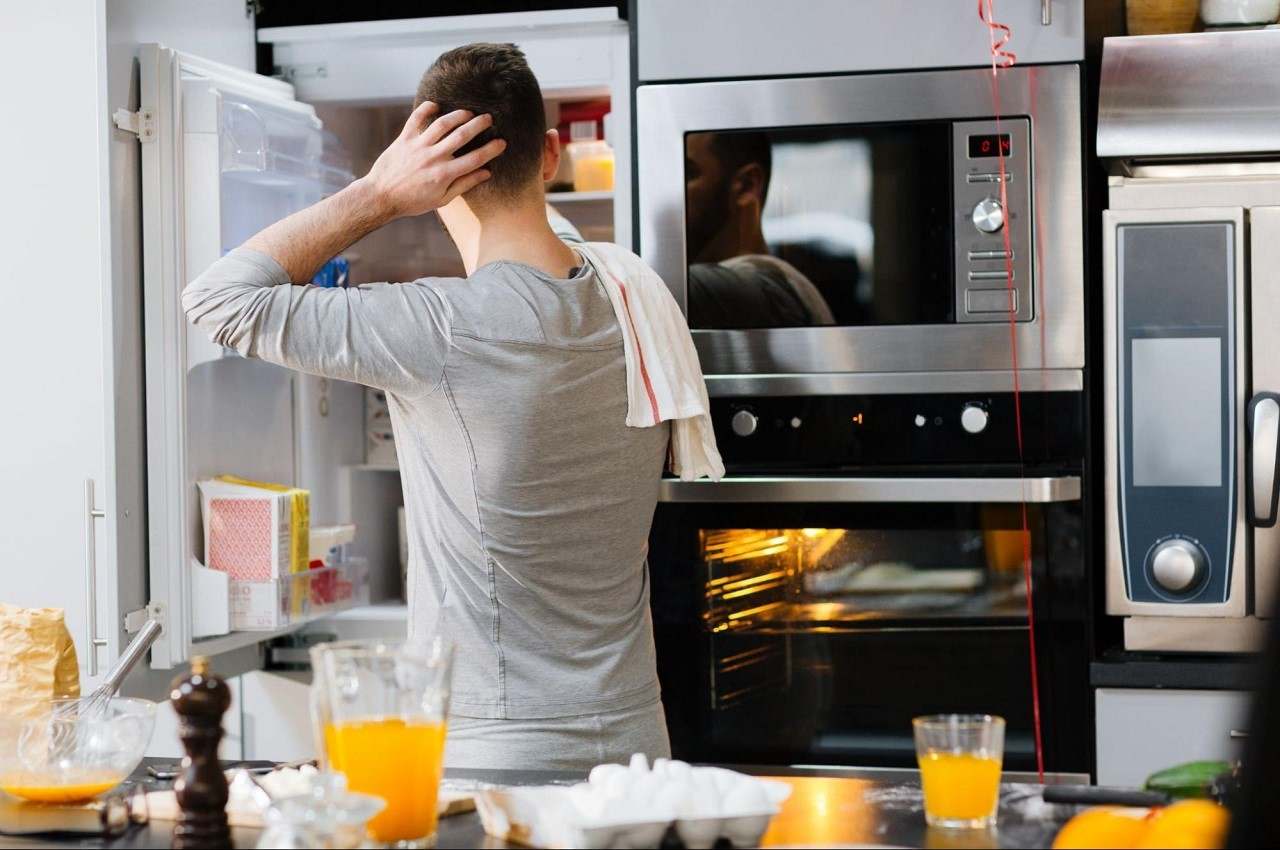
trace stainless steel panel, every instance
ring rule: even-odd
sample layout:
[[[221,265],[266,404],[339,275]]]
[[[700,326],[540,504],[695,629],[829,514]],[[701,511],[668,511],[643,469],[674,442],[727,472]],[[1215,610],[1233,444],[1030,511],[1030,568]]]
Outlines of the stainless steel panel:
[[[924,393],[989,393],[1012,392],[1015,374],[1011,371],[937,371],[935,372],[754,374],[738,375],[708,375],[706,381],[709,395],[715,397],[746,395],[777,396],[802,395],[878,395]],[[1018,372],[1021,392],[1078,391],[1083,390],[1083,373],[1079,370],[1051,370],[1025,369]]]
[[[637,61],[639,80],[730,78],[939,67],[990,66],[989,36],[972,2],[936,0],[805,0],[801,3],[764,0],[644,0],[633,5],[632,25],[637,29]],[[1014,31],[1013,47],[1021,63],[1079,62],[1084,58],[1084,0],[1053,0],[1050,25],[1044,25],[1044,0],[995,3],[998,18]]]
[[[1111,177],[1109,208],[1114,210],[1127,209],[1163,209],[1197,207],[1233,207],[1254,208],[1280,205],[1280,155],[1272,165],[1276,173],[1231,174],[1197,166],[1194,173],[1182,176],[1151,178]]]
[[[665,502],[726,502],[769,503],[792,502],[882,503],[899,502],[926,503],[1045,503],[1075,501],[1081,498],[1081,478],[1074,476],[1033,478],[880,478],[728,477],[718,482],[665,479],[661,482],[659,500]]]
[[[1124,646],[1130,651],[1205,652],[1220,652],[1241,653],[1261,651],[1265,646],[1266,630],[1264,622],[1254,617],[1234,616],[1212,618],[1167,616],[1135,616],[1124,619]]]
[[[984,313],[993,314],[1002,313],[1007,316],[1009,306],[1011,299],[1016,312],[1018,301],[1018,295],[1017,291],[1010,292],[1005,289],[968,289],[965,294],[966,310],[970,313]]]
[[[1100,157],[1130,158],[1235,154],[1277,151],[1280,134],[1280,29],[1106,38],[1102,61],[1097,152]]]
[[[637,91],[640,253],[664,277],[682,308],[686,301],[684,202],[684,135],[697,131],[929,120],[968,120],[993,113],[990,70],[959,71],[642,86]],[[1032,281],[1034,320],[1020,323],[1015,334],[1023,368],[1083,369],[1084,360],[1080,70],[1074,66],[1018,67],[1001,72],[1002,114],[1030,117],[1035,197],[1043,200],[1034,214],[1043,235]],[[947,325],[711,331],[693,331],[705,374],[969,371],[1010,370],[1012,363],[1009,329],[1001,323]]]
[[[1251,343],[1253,392],[1280,392],[1280,206],[1255,208],[1250,211],[1251,247]],[[1254,609],[1259,617],[1274,617],[1277,596],[1280,592],[1280,527],[1254,529]]]
[[[1216,221],[1234,221],[1237,242],[1234,253],[1236,281],[1245,281],[1242,210],[1226,208],[1188,208],[1184,209],[1110,210],[1103,214],[1104,408],[1104,498],[1107,613],[1115,615],[1140,615],[1190,618],[1243,617],[1247,612],[1247,567],[1246,524],[1243,510],[1238,510],[1234,526],[1236,544],[1233,548],[1228,602],[1217,604],[1148,603],[1131,601],[1126,590],[1120,523],[1120,483],[1119,468],[1122,448],[1118,431],[1118,403],[1119,323],[1116,231],[1118,226],[1127,224]],[[1236,446],[1244,445],[1245,356],[1237,358],[1234,430],[1231,438]],[[1237,451],[1237,506],[1242,504],[1245,477],[1243,452]],[[1236,304],[1237,339],[1244,328],[1244,297],[1237,297]],[[1115,205],[1117,191],[1113,186],[1111,202]]]

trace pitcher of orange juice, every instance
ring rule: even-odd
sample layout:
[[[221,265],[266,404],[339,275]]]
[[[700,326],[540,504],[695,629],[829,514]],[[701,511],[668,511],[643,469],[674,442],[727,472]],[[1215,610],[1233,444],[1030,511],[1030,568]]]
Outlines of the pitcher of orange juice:
[[[345,776],[348,789],[385,799],[386,808],[369,822],[369,836],[379,843],[400,847],[434,846],[438,814],[438,792],[442,771],[450,688],[452,647],[440,637],[422,641],[354,641],[322,645],[313,649],[313,719],[324,765],[329,770]]]

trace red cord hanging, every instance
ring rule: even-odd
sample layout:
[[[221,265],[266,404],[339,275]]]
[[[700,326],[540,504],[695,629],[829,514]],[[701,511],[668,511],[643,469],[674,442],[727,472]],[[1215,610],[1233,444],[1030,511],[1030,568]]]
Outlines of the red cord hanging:
[[[1044,764],[1033,594],[1032,553],[1025,488],[1025,463],[1016,316],[1016,292],[1014,288],[1011,238],[1009,228],[1002,228],[1006,269],[1006,288],[1008,295],[1008,308],[1016,435],[1020,475],[1024,480],[1020,507],[1023,550],[1023,567],[1026,595],[1030,658],[1030,671],[1035,751],[1038,777],[1042,785],[1044,781]],[[1012,67],[1017,61],[1015,53],[1005,49],[1012,36],[1011,28],[994,20],[993,0],[978,0],[978,16],[988,29],[992,65],[991,88],[997,138],[1001,135],[1001,105],[999,89],[999,70]],[[1003,209],[1008,210],[1006,163],[1003,146],[997,143],[1000,201]]]

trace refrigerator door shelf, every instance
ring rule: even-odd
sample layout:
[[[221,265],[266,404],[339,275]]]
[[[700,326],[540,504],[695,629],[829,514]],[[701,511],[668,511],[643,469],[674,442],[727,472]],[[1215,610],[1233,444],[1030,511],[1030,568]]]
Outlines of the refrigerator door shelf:
[[[291,85],[149,43],[139,49],[141,110],[151,115],[153,135],[142,147],[144,309],[146,386],[148,531],[150,596],[170,611],[170,625],[152,650],[152,667],[166,669],[189,659],[197,635],[219,630],[202,619],[197,626],[193,602],[202,599],[188,564],[203,550],[195,482],[201,476],[230,473],[262,480],[293,482],[297,477],[294,426],[294,376],[266,363],[228,356],[189,324],[181,307],[184,284],[262,227],[324,197],[350,180],[349,162],[309,105],[296,102]],[[204,640],[198,651],[214,649]]]
[[[323,128],[314,114],[290,108],[284,109],[231,92],[213,89],[219,114],[220,167],[224,178],[237,179],[270,187],[292,187],[321,196],[329,194],[351,181],[350,159],[342,150],[334,136]]]

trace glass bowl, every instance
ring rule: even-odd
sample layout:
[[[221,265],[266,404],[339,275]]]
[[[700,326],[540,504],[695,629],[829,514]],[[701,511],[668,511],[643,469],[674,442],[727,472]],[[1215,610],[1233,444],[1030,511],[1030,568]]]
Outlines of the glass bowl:
[[[106,701],[77,698],[51,700],[43,704],[35,716],[0,718],[0,788],[9,794],[35,803],[72,804],[88,800],[112,789],[129,776],[139,764],[150,741],[155,721],[156,704],[146,700],[116,697]]]

